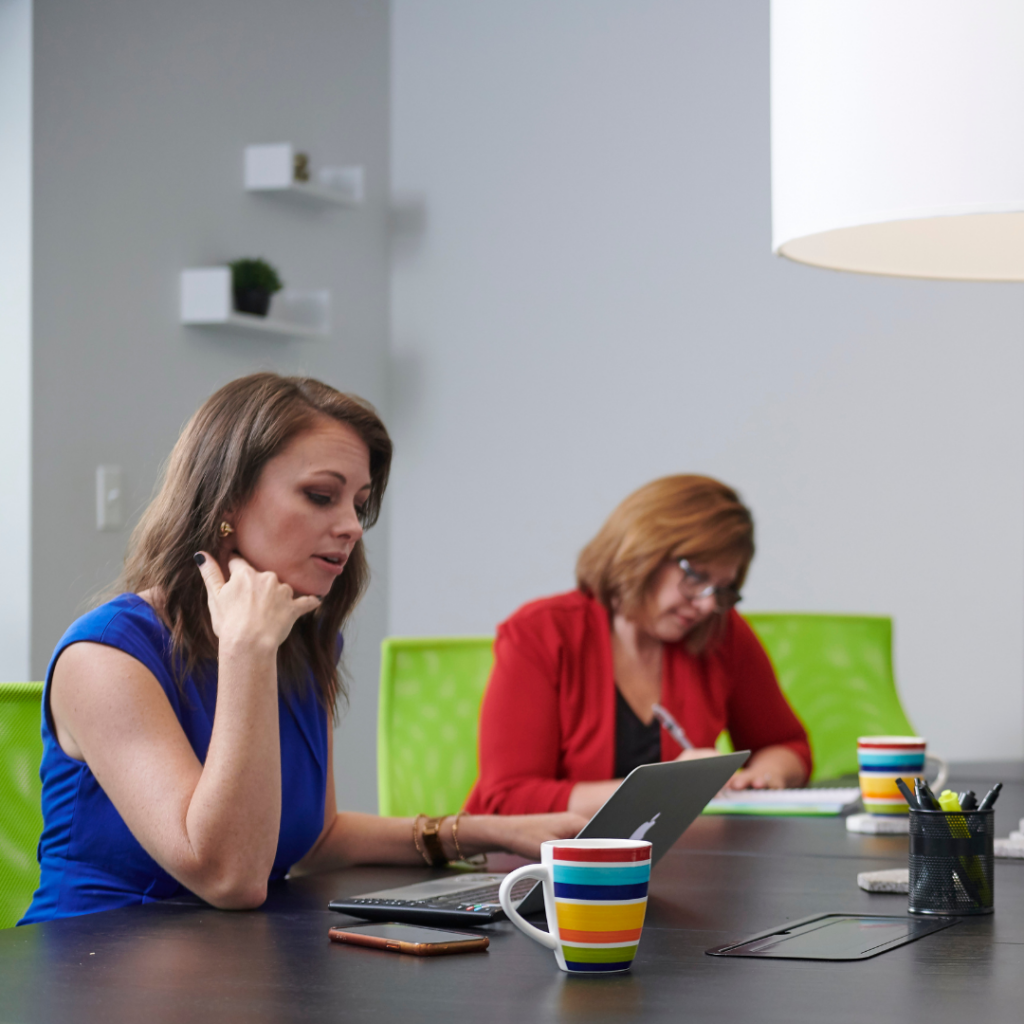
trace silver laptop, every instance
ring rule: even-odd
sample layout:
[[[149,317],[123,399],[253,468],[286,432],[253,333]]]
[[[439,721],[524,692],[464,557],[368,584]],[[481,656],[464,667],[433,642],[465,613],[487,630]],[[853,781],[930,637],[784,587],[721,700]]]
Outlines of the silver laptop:
[[[646,765],[634,769],[581,831],[577,838],[644,838],[652,843],[652,867],[661,859],[708,803],[750,756],[749,750],[706,758]],[[329,903],[329,909],[372,920],[403,921],[422,924],[478,926],[504,917],[496,895],[504,874],[482,873],[461,873],[434,880],[374,892]],[[530,880],[524,880],[513,888],[513,902],[523,915],[543,910],[542,886]]]

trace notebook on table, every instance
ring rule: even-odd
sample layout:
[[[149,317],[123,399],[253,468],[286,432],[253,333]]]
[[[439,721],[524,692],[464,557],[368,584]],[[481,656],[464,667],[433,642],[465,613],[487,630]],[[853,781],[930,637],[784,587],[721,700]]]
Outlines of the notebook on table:
[[[640,766],[633,770],[576,837],[646,839],[652,843],[652,869],[750,754],[749,750],[721,756]],[[442,925],[480,926],[505,916],[498,902],[498,888],[505,874],[459,874],[332,901],[328,909],[367,919]],[[542,887],[531,880],[524,880],[513,889],[513,903],[522,915],[543,910]]]
[[[839,787],[835,788],[818,788],[771,790],[743,790],[727,791],[709,802],[703,813],[712,814],[816,816],[836,816],[857,803],[861,791],[856,787]]]

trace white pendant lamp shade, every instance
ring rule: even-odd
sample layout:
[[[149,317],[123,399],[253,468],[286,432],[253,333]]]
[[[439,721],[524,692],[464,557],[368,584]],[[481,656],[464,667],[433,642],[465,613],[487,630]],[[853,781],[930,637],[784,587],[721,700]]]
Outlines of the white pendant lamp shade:
[[[773,251],[795,260],[833,269],[904,276],[969,280],[1024,281],[1024,0],[771,0],[771,100]]]

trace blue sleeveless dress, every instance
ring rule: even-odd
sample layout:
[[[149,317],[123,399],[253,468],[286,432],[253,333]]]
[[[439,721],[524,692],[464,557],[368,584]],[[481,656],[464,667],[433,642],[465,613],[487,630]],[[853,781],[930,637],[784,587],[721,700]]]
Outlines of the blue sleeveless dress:
[[[43,699],[41,780],[44,828],[37,852],[41,870],[40,885],[20,925],[166,899],[188,891],[159,866],[138,843],[88,767],[64,753],[56,738],[49,706],[49,692],[54,665],[64,649],[75,642],[87,641],[109,645],[126,652],[144,665],[160,683],[197,757],[204,763],[211,735],[217,692],[215,672],[201,682],[189,676],[181,690],[173,679],[169,633],[151,607],[136,594],[123,594],[78,619],[61,638],[48,668]],[[282,781],[282,814],[279,841],[270,880],[278,880],[311,849],[323,828],[327,762],[327,716],[311,683],[304,698],[279,698]]]

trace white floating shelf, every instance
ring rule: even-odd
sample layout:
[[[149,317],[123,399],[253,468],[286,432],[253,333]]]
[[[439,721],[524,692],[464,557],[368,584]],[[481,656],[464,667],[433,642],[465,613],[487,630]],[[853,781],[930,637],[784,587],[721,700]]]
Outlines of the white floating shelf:
[[[314,202],[352,207],[361,205],[364,199],[364,169],[360,166],[325,167],[316,172],[315,181],[303,182],[294,180],[295,147],[290,142],[245,146],[244,175],[245,190],[272,194]]]
[[[230,266],[216,266],[184,269],[181,274],[180,317],[182,323],[191,326],[232,329],[262,334],[297,337],[323,337],[330,331],[330,291],[284,289],[273,296],[268,316],[262,316],[234,311]]]

